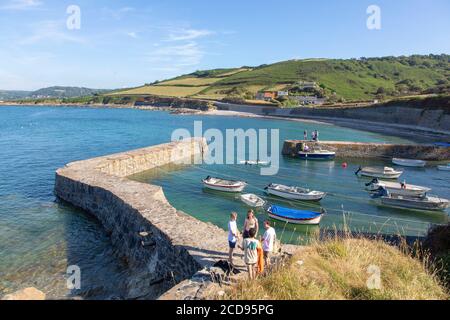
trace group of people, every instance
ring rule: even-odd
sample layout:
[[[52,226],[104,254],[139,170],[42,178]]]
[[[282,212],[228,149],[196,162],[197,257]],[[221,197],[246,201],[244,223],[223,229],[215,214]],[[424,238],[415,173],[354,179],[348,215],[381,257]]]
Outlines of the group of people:
[[[274,250],[276,239],[276,233],[269,220],[264,221],[264,227],[265,231],[262,237],[258,241],[257,237],[259,232],[259,224],[253,210],[248,210],[246,218],[243,226],[242,239],[242,244],[237,244],[241,237],[241,235],[237,227],[237,213],[232,211],[228,225],[229,235],[228,233],[229,251],[229,262],[232,267],[234,266],[233,259],[234,250],[238,247],[244,251],[244,261],[248,270],[249,279],[255,279],[257,272],[262,273],[264,269],[270,267],[271,261],[271,256]]]
[[[311,136],[311,140],[314,141],[319,141],[319,132],[318,130],[314,130],[313,132],[312,130]],[[306,129],[304,132],[304,139],[305,141],[308,140],[308,132]]]

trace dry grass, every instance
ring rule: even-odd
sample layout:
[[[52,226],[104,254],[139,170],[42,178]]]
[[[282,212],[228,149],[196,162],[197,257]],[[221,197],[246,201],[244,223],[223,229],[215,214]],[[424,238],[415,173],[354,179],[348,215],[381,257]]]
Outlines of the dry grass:
[[[177,86],[181,85],[181,86],[185,85],[190,86],[207,86],[212,84],[222,79],[220,78],[205,78],[187,77],[189,78],[184,78],[180,79],[165,81],[158,84],[155,86]]]
[[[193,87],[171,86],[146,86],[124,91],[120,91],[115,95],[146,95],[144,94],[155,95],[173,97],[187,97],[198,93],[208,87],[205,86]]]
[[[306,300],[404,300],[449,299],[448,294],[435,275],[420,261],[381,241],[376,241],[361,239],[336,239],[328,241],[315,243],[298,253],[284,266],[275,271],[270,275],[253,282],[241,282],[226,293],[226,299],[234,299]],[[381,287],[377,289],[369,289],[367,282],[371,276],[368,270],[370,266],[377,266],[381,273]],[[303,264],[297,263],[302,260]]]

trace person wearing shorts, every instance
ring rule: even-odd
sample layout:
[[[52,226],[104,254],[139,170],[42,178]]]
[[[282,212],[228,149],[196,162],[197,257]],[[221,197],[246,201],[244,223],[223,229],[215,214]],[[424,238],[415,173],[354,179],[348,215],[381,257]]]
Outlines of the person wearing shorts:
[[[244,239],[243,243],[244,253],[244,261],[247,266],[249,279],[251,280],[255,279],[256,275],[255,267],[258,261],[258,257],[257,248],[259,244],[259,240],[255,239],[256,234],[256,230],[257,229],[253,228],[249,230],[249,237],[245,239]]]
[[[234,250],[236,247],[239,235],[239,232],[237,228],[237,224],[236,222],[237,218],[237,214],[236,212],[232,212],[230,216],[230,220],[228,224],[228,234],[229,254],[229,262],[231,266],[234,266],[233,261],[233,256]]]

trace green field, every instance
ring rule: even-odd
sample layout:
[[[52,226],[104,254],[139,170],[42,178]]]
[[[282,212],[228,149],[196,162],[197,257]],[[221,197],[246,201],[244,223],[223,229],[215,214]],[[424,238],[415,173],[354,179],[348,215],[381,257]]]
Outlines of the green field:
[[[409,95],[415,95],[427,93],[448,93],[450,86],[450,55],[415,55],[414,56],[350,59],[346,60],[330,59],[319,59],[291,60],[252,68],[244,67],[233,69],[218,69],[201,71],[137,88],[110,93],[116,95],[150,94],[164,96],[203,98],[211,99],[240,98],[249,100],[253,99],[256,92],[262,90],[294,90],[300,81],[315,81],[318,86],[316,91],[309,94],[317,94],[335,102],[368,101],[376,99],[387,99]],[[299,95],[308,94],[300,91]]]

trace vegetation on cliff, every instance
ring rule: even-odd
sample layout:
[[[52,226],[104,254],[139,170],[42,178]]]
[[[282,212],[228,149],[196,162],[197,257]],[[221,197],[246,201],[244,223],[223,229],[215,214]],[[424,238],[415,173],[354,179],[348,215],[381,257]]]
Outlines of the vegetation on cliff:
[[[252,282],[247,281],[241,282],[226,292],[225,299],[239,300],[246,299],[251,300],[255,299],[320,300],[339,299],[360,300],[449,299],[448,293],[426,259],[420,260],[405,249],[403,250],[380,241],[361,239],[348,238],[344,239],[331,239],[324,242],[316,242],[295,254],[284,266],[278,268],[269,275]]]
[[[393,57],[351,59],[344,60],[336,59],[319,59],[291,60],[252,68],[248,67],[243,67],[235,69],[218,69],[198,72],[128,90],[123,90],[111,93],[113,95],[137,95],[149,94],[167,96],[188,97],[219,100],[229,98],[251,99],[258,90],[291,90],[297,94],[311,95],[312,94],[328,98],[331,102],[366,101],[377,99],[387,99],[406,95],[425,94],[441,94],[450,92],[450,55],[420,55]],[[303,81],[317,82],[317,87],[312,92],[299,90],[299,84]]]

